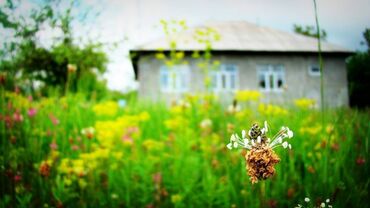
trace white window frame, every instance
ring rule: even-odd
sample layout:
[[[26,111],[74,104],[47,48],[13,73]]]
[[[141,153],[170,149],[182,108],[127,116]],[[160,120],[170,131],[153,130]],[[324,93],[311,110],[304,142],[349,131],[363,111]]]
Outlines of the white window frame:
[[[311,77],[312,76],[316,77],[321,75],[320,68],[317,64],[313,64],[309,66],[308,69],[308,73]],[[319,70],[318,72],[314,72],[312,69],[314,68],[318,68]]]
[[[187,65],[175,65],[171,67],[165,66],[167,65],[162,65],[160,68],[160,72],[159,81],[161,92],[173,92],[180,93],[187,92],[189,91],[190,75],[190,67]],[[163,79],[167,80],[165,84],[163,80]]]
[[[233,64],[222,64],[218,70],[213,71],[210,73],[212,90],[216,92],[229,91],[234,91],[238,89],[239,89],[239,79],[238,81],[239,75],[239,71],[237,66]],[[234,80],[234,82],[231,81]]]
[[[258,66],[257,67],[257,81],[259,89],[264,92],[283,92],[283,87],[279,88],[278,85],[278,77],[281,76],[282,83],[282,87],[286,84],[285,73],[285,69],[283,65],[260,65]],[[264,78],[265,84],[265,88],[263,88],[259,85],[260,83],[260,78],[261,74]],[[272,88],[270,85],[271,81],[270,79],[272,76]]]

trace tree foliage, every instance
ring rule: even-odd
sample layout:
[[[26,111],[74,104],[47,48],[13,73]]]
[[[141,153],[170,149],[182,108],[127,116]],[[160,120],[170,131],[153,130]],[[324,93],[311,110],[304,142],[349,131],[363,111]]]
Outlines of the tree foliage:
[[[318,34],[316,28],[313,26],[308,25],[304,26],[296,24],[294,24],[293,27],[293,29],[295,33],[310,37],[318,38]],[[320,32],[320,39],[322,40],[326,40],[327,36],[327,34],[325,30],[321,29]]]
[[[368,91],[370,88],[370,84],[369,82],[370,76],[370,30],[369,28],[364,31],[363,35],[365,39],[368,49],[366,52],[358,52],[349,59],[347,63],[348,74],[349,88],[350,99],[350,103],[352,107],[364,108],[370,106],[370,95]]]
[[[85,76],[90,81],[90,85],[83,84],[87,91],[94,90],[94,86],[105,86],[98,83],[98,76],[100,76],[106,71],[107,57],[102,48],[104,45],[98,42],[90,42],[83,44],[74,36],[72,28],[72,23],[79,20],[72,14],[72,8],[78,6],[79,1],[72,1],[67,8],[63,9],[58,8],[62,2],[46,0],[42,1],[33,9],[26,14],[17,15],[17,9],[23,2],[15,2],[8,0],[6,3],[0,6],[0,24],[7,33],[13,35],[4,41],[0,51],[0,70],[6,72],[9,82],[8,87],[14,87],[14,85],[21,85],[24,89],[33,90],[35,83],[41,83],[42,86],[54,86],[62,90],[67,80],[68,73],[67,68],[68,64],[74,64],[77,68],[75,78],[71,84],[72,89],[77,90],[79,83]],[[54,38],[52,44],[48,47],[43,45],[41,40],[39,40],[39,34],[46,28],[53,30],[58,30],[61,35]]]

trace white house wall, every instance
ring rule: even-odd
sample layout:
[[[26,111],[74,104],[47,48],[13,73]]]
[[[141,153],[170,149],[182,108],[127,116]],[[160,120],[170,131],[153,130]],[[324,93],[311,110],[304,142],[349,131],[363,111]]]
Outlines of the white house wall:
[[[313,55],[215,55],[212,60],[218,60],[223,64],[233,64],[237,66],[239,75],[238,80],[240,90],[259,90],[257,75],[257,66],[269,64],[275,65],[283,65],[285,69],[285,74],[286,86],[283,92],[263,92],[263,101],[271,103],[283,103],[293,99],[305,97],[316,99],[320,104],[320,76],[311,76],[308,69],[310,65],[318,65],[317,56]],[[330,107],[349,106],[345,58],[342,56],[324,56],[324,75],[325,103]],[[163,62],[150,55],[140,57],[138,64],[138,79],[140,84],[139,91],[139,96],[141,99],[160,100],[170,102],[181,98],[183,96],[178,93],[161,93],[160,84],[159,70]],[[197,66],[198,61],[188,57],[186,59],[190,65],[191,71],[191,75],[189,91],[195,93],[205,91],[203,80],[203,74]],[[225,92],[219,95],[224,103],[231,103],[233,96],[233,92]]]

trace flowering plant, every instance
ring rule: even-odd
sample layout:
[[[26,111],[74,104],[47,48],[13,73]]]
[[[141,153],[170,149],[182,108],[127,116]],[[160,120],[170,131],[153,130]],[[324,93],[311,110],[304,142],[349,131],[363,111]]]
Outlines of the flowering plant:
[[[236,133],[231,135],[230,142],[227,146],[228,149],[240,148],[244,148],[249,150],[245,157],[247,164],[247,172],[250,177],[252,184],[257,182],[262,179],[267,179],[275,174],[275,170],[274,166],[279,163],[280,159],[273,149],[280,146],[291,149],[291,144],[284,140],[284,139],[293,137],[293,132],[287,127],[283,126],[279,132],[271,139],[267,135],[268,129],[268,125],[266,121],[264,123],[264,127],[261,129],[257,123],[253,124],[247,135],[245,130],[242,131],[242,137],[239,137]]]

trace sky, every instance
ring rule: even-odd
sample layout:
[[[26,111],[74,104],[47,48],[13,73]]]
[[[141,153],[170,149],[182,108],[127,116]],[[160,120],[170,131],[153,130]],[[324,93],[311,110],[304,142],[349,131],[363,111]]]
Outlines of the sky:
[[[242,20],[284,31],[292,32],[293,24],[308,25],[315,25],[314,9],[312,0],[82,0],[82,5],[74,14],[79,14],[90,8],[92,12],[97,12],[101,14],[83,24],[74,24],[74,35],[82,37],[87,37],[105,42],[121,41],[119,47],[114,50],[107,50],[110,61],[107,73],[103,76],[107,79],[109,88],[122,91],[128,91],[138,87],[138,83],[134,81],[134,75],[131,63],[128,57],[128,51],[135,46],[155,39],[164,35],[159,23],[160,19],[171,20],[185,20],[190,27],[200,25],[212,21],[225,21]],[[365,28],[370,28],[370,0],[317,0],[319,20],[321,28],[325,29],[328,34],[327,41],[354,50],[364,50],[365,46],[359,44],[363,39],[362,34]],[[46,45],[49,39],[59,32],[47,30],[39,35]],[[26,3],[23,10],[28,10],[32,2]]]

